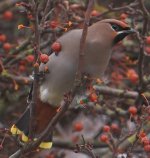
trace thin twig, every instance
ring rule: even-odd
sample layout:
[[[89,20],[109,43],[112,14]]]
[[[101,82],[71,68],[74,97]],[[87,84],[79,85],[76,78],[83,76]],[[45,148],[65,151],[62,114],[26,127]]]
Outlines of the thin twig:
[[[29,45],[31,41],[31,37],[29,37],[29,38],[21,43],[19,47],[17,47],[9,53],[12,55],[13,54],[17,54],[21,51],[22,51],[27,48],[28,44]],[[4,61],[5,66],[10,60],[9,58],[5,58],[7,59],[5,60]]]
[[[80,41],[80,45],[79,56],[79,60],[77,74],[77,80],[80,79],[81,79],[81,71],[83,64],[83,62],[85,54],[84,50],[86,38],[89,24],[90,20],[90,15],[94,5],[94,0],[89,0],[89,2],[87,10],[86,9],[84,24],[82,34]]]
[[[121,7],[119,7],[113,8],[112,5],[110,5],[108,6],[108,10],[107,10],[99,15],[95,17],[91,17],[91,21],[93,19],[99,20],[104,16],[112,12],[128,11],[133,11],[131,12],[135,11],[135,7],[136,7],[140,4],[136,1],[132,2],[134,3],[131,3],[128,5]]]
[[[41,21],[42,26],[43,25],[47,18],[47,16],[49,15],[49,11],[51,2],[51,0],[47,0],[46,7],[44,11],[42,20]],[[48,14],[48,15],[47,15],[47,14]]]
[[[34,48],[30,48],[32,49],[29,49],[22,53],[17,55],[16,57],[8,62],[6,66],[9,66],[15,63],[21,59],[23,59],[29,52],[33,52],[34,50]],[[40,50],[44,49],[46,47],[51,43],[51,39],[48,39],[47,41],[40,44]]]
[[[34,67],[34,75],[33,86],[32,99],[30,105],[30,115],[29,132],[29,137],[31,138],[35,137],[33,135],[35,132],[35,127],[37,123],[37,121],[35,117],[35,111],[37,104],[38,91],[39,87],[39,77],[38,79],[37,75],[39,72],[39,67]],[[40,51],[40,37],[39,26],[38,9],[38,3],[36,3],[34,10],[33,8],[33,12],[35,19],[35,46],[34,51],[35,63],[37,62]]]

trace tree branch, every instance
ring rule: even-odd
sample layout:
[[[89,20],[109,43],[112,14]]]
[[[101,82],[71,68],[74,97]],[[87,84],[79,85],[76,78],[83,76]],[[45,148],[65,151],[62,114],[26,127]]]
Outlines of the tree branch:
[[[82,34],[80,41],[80,45],[79,56],[79,60],[77,74],[77,80],[80,79],[81,79],[81,71],[83,64],[84,57],[85,55],[84,50],[86,38],[89,24],[90,20],[90,15],[94,5],[94,0],[89,0],[88,6],[86,11],[85,16],[84,24]]]
[[[98,86],[94,85],[93,88],[98,91],[101,93],[99,94],[110,95],[116,97],[128,98],[135,99],[139,96],[138,92],[134,91],[130,91],[126,90],[118,89],[105,86]]]
[[[144,66],[144,58],[145,42],[145,37],[147,32],[149,19],[150,15],[144,4],[144,0],[138,0],[139,4],[139,8],[140,8],[143,14],[143,27],[141,35],[141,38],[139,39],[140,45],[140,51],[138,59],[138,67],[139,83],[139,87],[138,85],[139,91],[139,97],[138,97],[136,102],[138,103],[136,104],[140,104],[142,98],[140,94],[143,93],[145,87],[144,84],[144,80],[143,78],[144,74],[143,70]]]

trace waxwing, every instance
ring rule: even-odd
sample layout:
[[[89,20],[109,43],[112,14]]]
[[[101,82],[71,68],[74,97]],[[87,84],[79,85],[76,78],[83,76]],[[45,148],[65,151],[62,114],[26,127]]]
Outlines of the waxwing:
[[[40,84],[38,100],[35,111],[36,111],[35,116],[38,122],[35,131],[35,137],[37,137],[47,126],[49,122],[56,113],[56,110],[60,104],[60,103],[63,98],[64,94],[72,89],[74,83],[79,61],[80,40],[82,35],[82,29],[76,29],[68,32],[63,35],[57,40],[61,45],[61,50],[58,55],[52,53],[49,57],[49,61],[45,64],[40,64],[40,72],[44,71],[45,66],[48,66],[49,73],[46,74],[44,79],[42,83]],[[113,19],[107,19],[97,22],[89,27],[88,30],[84,50],[85,55],[84,58],[83,65],[81,69],[82,73],[88,73],[92,78],[97,78],[101,77],[105,70],[107,66],[111,56],[111,48],[125,37],[130,34],[135,33],[135,30],[131,29],[127,24],[121,21]],[[30,112],[28,107],[25,112],[15,125],[12,126],[11,131],[14,134],[18,134],[22,133],[26,139],[24,140],[28,141],[27,137],[29,132],[29,120]],[[52,144],[51,139],[48,135],[44,143],[43,141],[40,145],[41,148],[50,148]]]

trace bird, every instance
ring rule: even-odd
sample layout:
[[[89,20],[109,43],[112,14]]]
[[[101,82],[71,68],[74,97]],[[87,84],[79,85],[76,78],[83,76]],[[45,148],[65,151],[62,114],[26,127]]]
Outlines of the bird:
[[[35,138],[39,136],[44,130],[48,124],[57,112],[57,108],[59,107],[60,103],[63,99],[65,93],[69,92],[73,87],[75,81],[76,73],[78,69],[80,48],[80,42],[82,35],[83,29],[75,29],[68,31],[55,41],[61,43],[61,49],[58,55],[52,53],[49,57],[49,61],[45,64],[41,63],[38,71],[43,72],[46,65],[48,67],[49,73],[45,74],[44,79],[39,86],[38,94],[39,94],[35,111],[35,117],[38,123],[35,128]],[[88,27],[88,29],[84,47],[84,53],[85,55],[83,60],[83,64],[80,71],[89,75],[94,78],[100,78],[105,71],[109,62],[112,52],[113,46],[122,40],[127,36],[137,32],[126,23],[122,21],[114,19],[105,19],[95,23]],[[11,127],[11,131],[13,135],[17,135],[22,134],[22,141],[28,141],[29,128],[30,116],[30,111],[28,106],[27,108],[19,120]],[[40,145],[39,147],[44,148],[52,148],[52,139],[50,134]]]

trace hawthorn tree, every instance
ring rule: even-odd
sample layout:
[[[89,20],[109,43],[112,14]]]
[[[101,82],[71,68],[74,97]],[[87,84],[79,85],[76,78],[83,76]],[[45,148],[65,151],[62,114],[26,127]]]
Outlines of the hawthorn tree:
[[[45,0],[41,1],[31,0],[2,0],[0,3],[0,89],[0,111],[1,115],[0,128],[0,137],[1,141],[0,146],[0,157],[6,158],[31,157],[56,158],[74,157],[111,158],[125,158],[129,157],[146,158],[150,157],[150,129],[149,125],[150,121],[150,106],[149,102],[150,98],[150,61],[150,33],[149,26],[150,12],[149,14],[150,4],[148,0],[122,1],[112,0],[114,1],[85,0],[81,1],[77,0]],[[36,103],[38,80],[32,74],[39,74],[39,63],[45,63],[49,60],[48,56],[54,52],[58,54],[61,49],[61,45],[54,41],[62,35],[71,30],[82,27],[83,31],[80,44],[80,58],[77,82],[73,91],[69,95],[69,99],[64,97],[64,104],[48,125],[48,126],[36,141],[31,140],[25,145],[12,136],[9,129],[13,123],[17,120],[28,104],[26,99],[33,81],[33,89],[32,104],[29,105],[34,109]],[[88,26],[96,22],[106,18],[113,18],[121,20],[128,23],[138,32],[135,36],[126,38],[125,40],[114,47],[110,63],[103,78],[99,79],[93,79],[93,83],[90,88],[85,90],[91,93],[80,96],[80,90],[85,88],[83,83],[91,80],[90,76],[85,76],[79,72],[82,65],[82,55],[84,48]],[[45,136],[53,129],[55,132],[53,138],[54,146],[48,151],[41,151],[38,146]],[[45,74],[49,71],[45,66]]]

